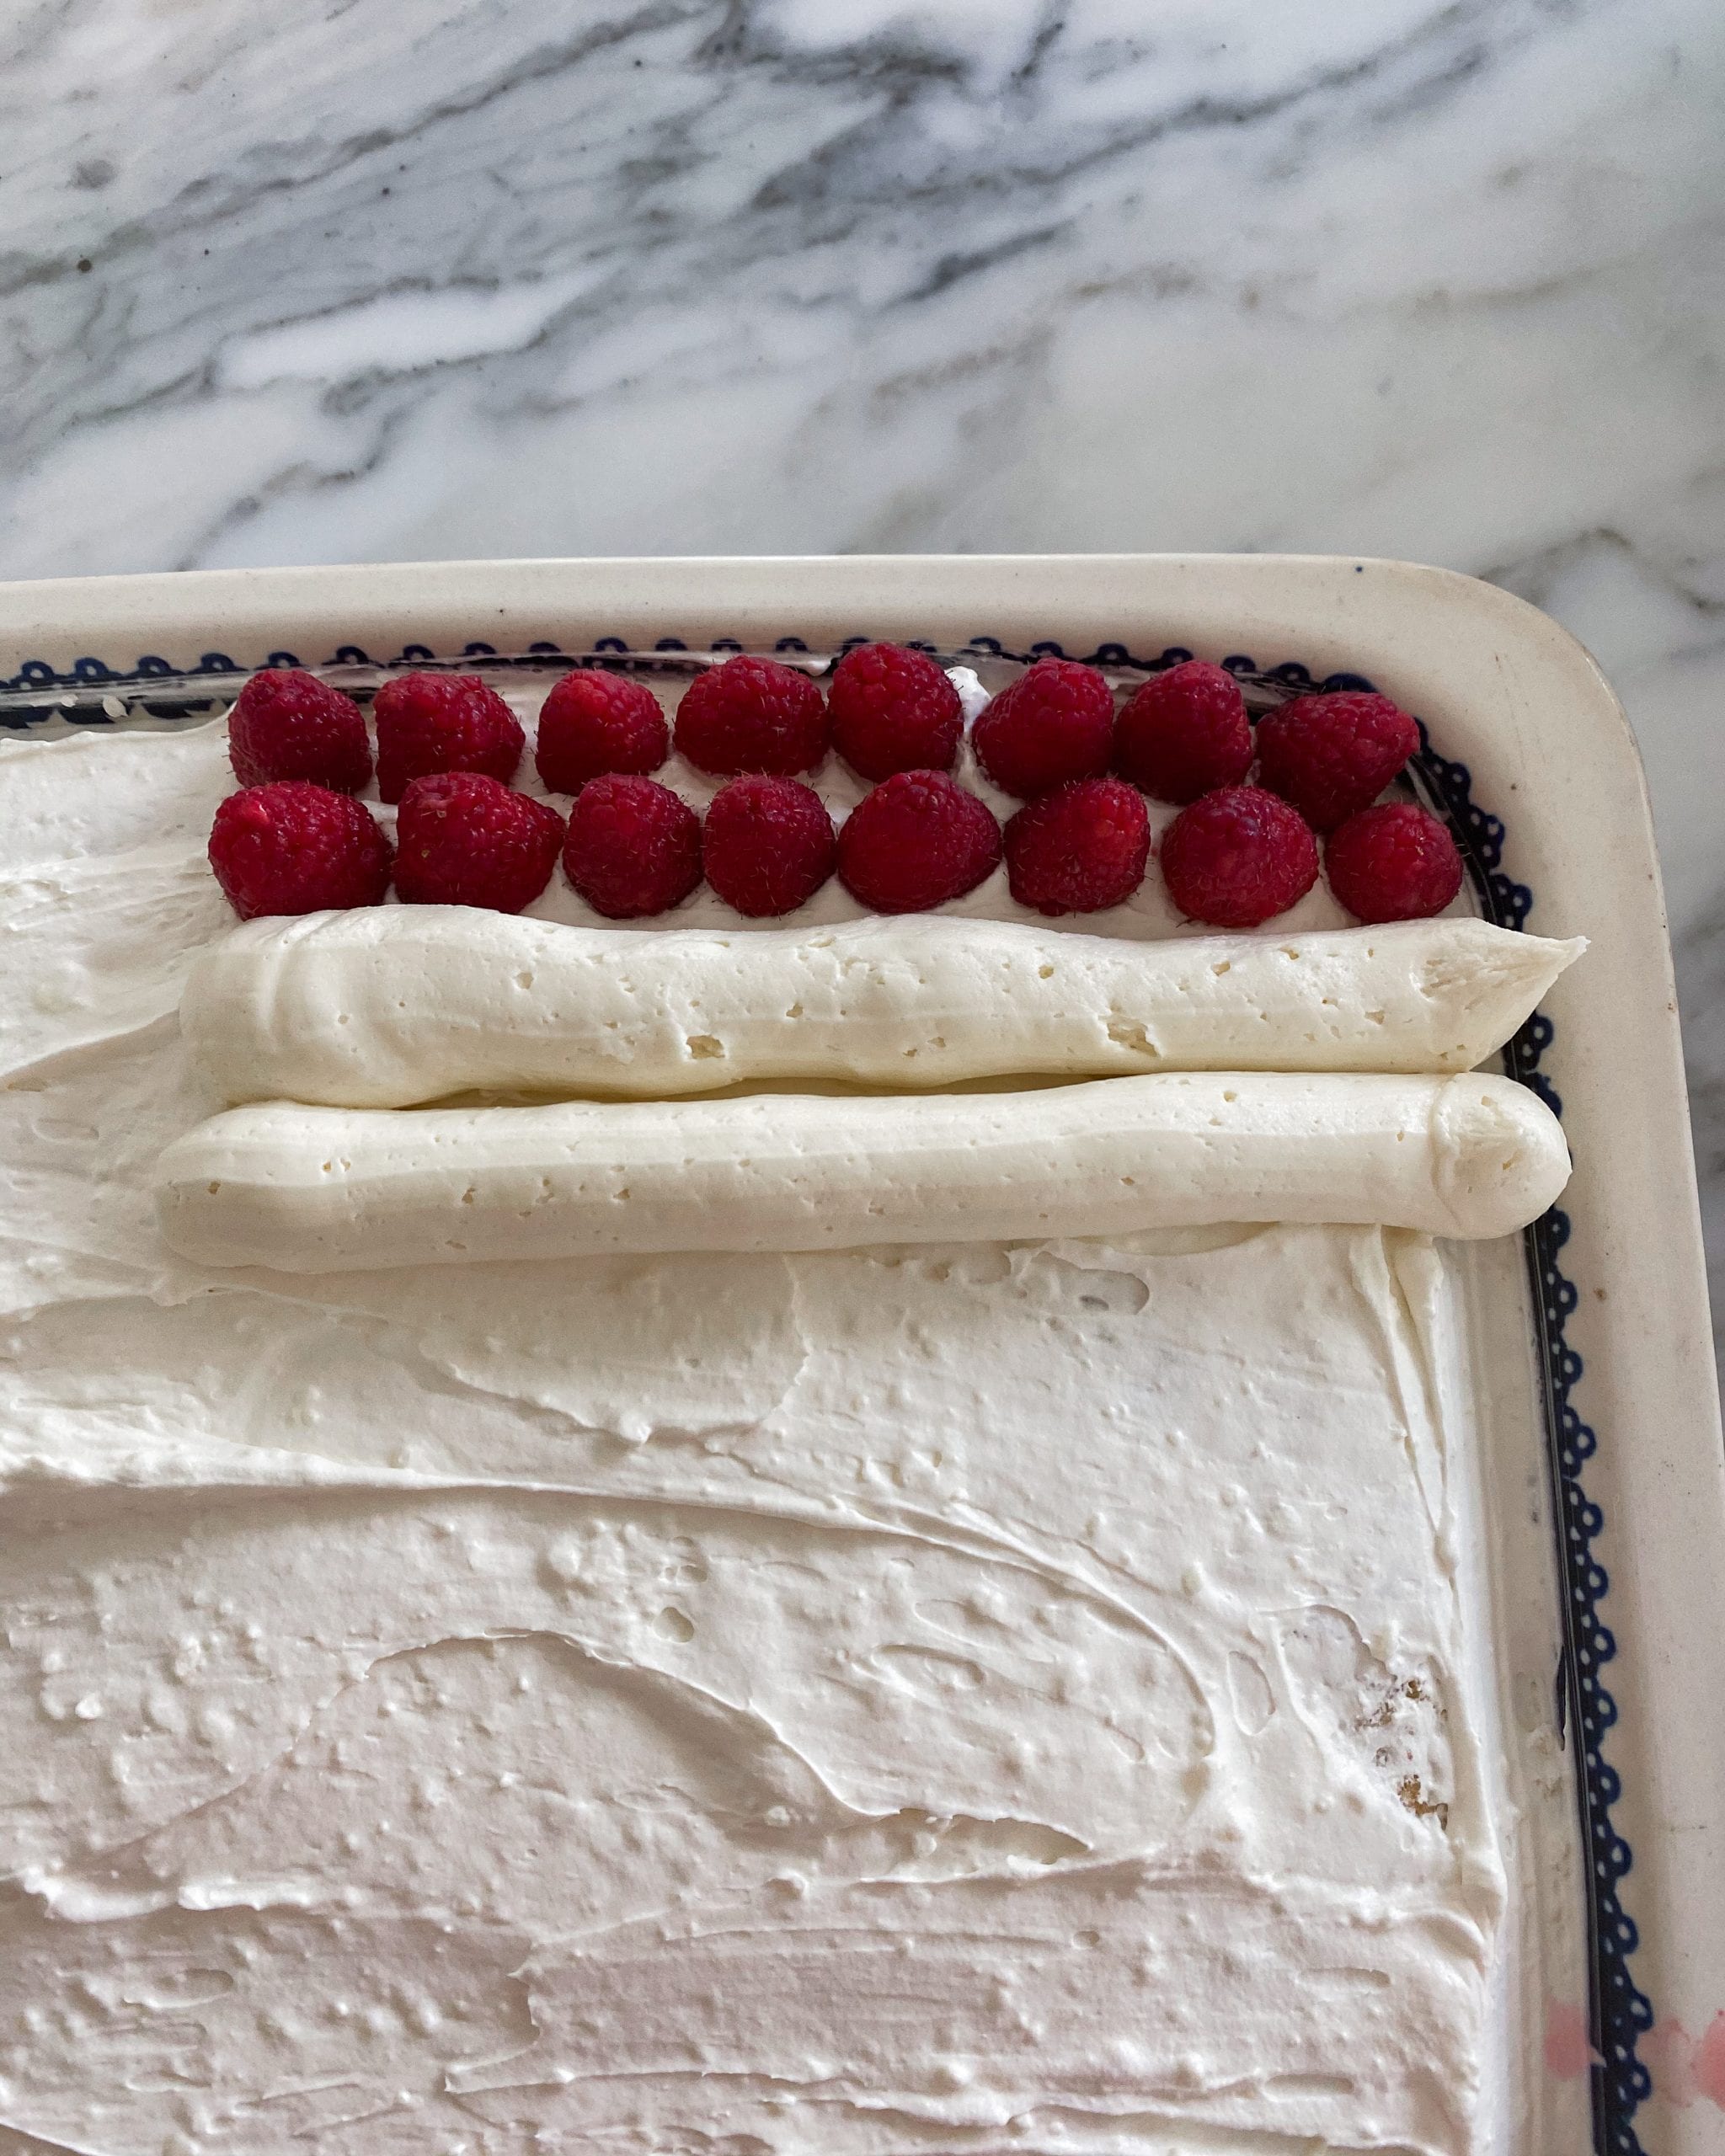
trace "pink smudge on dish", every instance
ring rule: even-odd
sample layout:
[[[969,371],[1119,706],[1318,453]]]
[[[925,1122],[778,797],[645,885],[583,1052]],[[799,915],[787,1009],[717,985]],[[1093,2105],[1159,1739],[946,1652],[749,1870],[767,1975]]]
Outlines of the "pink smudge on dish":
[[[1693,2065],[1696,2044],[1681,2022],[1667,2018],[1641,2038],[1637,2052],[1651,2073],[1655,2095],[1677,2106],[1685,2107],[1693,2102],[1696,2092]]]
[[[1588,2016],[1583,2006],[1554,1999],[1547,1999],[1543,2053],[1546,2068],[1556,2079],[1572,2079],[1584,2078],[1594,2064],[1603,2063],[1591,2045]]]
[[[1717,2014],[1695,2047],[1691,2066],[1696,2092],[1725,2109],[1725,2011]]]
[[[1701,2097],[1725,2110],[1725,2011],[1717,2014],[1699,2039],[1693,2038],[1681,2022],[1672,2018],[1662,2021],[1640,2040],[1637,2052],[1651,2073],[1655,2095],[1676,2107],[1685,2108]]]

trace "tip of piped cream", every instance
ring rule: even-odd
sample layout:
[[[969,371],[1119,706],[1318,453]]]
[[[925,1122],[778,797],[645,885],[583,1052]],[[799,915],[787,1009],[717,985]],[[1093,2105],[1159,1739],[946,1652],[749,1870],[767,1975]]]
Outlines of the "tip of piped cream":
[[[1450,1234],[1464,1240],[1485,1239],[1517,1232],[1541,1217],[1562,1196],[1573,1167],[1565,1134],[1556,1115],[1530,1088],[1509,1078],[1473,1072],[1448,1080],[1434,1100],[1430,1124],[1435,1187],[1452,1217]]]

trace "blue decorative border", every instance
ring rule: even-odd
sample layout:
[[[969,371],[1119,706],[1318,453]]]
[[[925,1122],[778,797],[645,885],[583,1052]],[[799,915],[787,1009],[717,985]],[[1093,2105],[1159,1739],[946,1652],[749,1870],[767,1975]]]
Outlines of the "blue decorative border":
[[[1574,1398],[1583,1373],[1583,1358],[1565,1339],[1566,1321],[1578,1306],[1578,1291],[1558,1261],[1573,1230],[1568,1214],[1556,1207],[1525,1232],[1530,1290],[1542,1321],[1538,1328],[1551,1484],[1559,1524],[1564,1646],[1557,1684],[1559,1731],[1571,1720],[1578,1734],[1581,1771],[1576,1775],[1581,1828],[1587,1858],[1594,2147],[1599,2156],[1643,2156],[1632,2116],[1653,2090],[1650,2070],[1637,2057],[1637,2039],[1654,2025],[1652,2002],[1636,1983],[1628,1965],[1639,1933],[1621,1904],[1617,1883],[1632,1867],[1632,1849],[1612,1826],[1610,1810],[1621,1793],[1621,1777],[1602,1756],[1603,1737],[1617,1720],[1617,1707],[1599,1673],[1618,1652],[1613,1633],[1600,1620],[1599,1606],[1609,1591],[1609,1576],[1593,1552],[1605,1516],[1583,1489],[1583,1467],[1597,1449],[1597,1433],[1583,1419]],[[1533,905],[1533,892],[1502,873],[1505,826],[1472,801],[1468,768],[1435,753],[1423,726],[1415,768],[1432,800],[1447,815],[1488,917],[1507,926],[1521,927]],[[1551,1020],[1536,1011],[1509,1043],[1505,1053],[1509,1070],[1561,1114],[1561,1098],[1538,1066],[1555,1037]]]
[[[1583,1492],[1582,1473],[1598,1442],[1575,1402],[1583,1362],[1563,1336],[1579,1296],[1558,1261],[1572,1232],[1568,1216],[1555,1208],[1525,1232],[1526,1262],[1539,1332],[1549,1470],[1558,1522],[1564,1644],[1556,1683],[1560,1736],[1572,1725],[1579,1736],[1578,1809],[1588,1867],[1592,2093],[1595,2156],[1644,2156],[1632,2118],[1652,2089],[1650,2072],[1637,2056],[1637,2038],[1653,2026],[1653,2008],[1629,1971],[1638,1932],[1621,1906],[1616,1883],[1631,1870],[1632,1852],[1610,1820],[1621,1781],[1602,1756],[1602,1743],[1618,1712],[1600,1673],[1616,1654],[1615,1637],[1599,1616],[1610,1580],[1593,1552],[1604,1516]],[[1417,787],[1450,823],[1486,916],[1501,926],[1522,928],[1535,903],[1532,891],[1503,871],[1505,825],[1473,801],[1469,769],[1436,753],[1421,722],[1421,747],[1410,767]],[[17,731],[59,718],[84,727],[114,723],[100,711],[62,711],[56,697],[246,672],[224,653],[206,652],[190,668],[148,654],[125,670],[87,656],[64,674],[42,660],[27,662],[17,677],[0,682],[0,696],[44,695],[45,702],[0,710],[0,725]],[[406,644],[396,659],[379,663],[357,646],[341,646],[324,665],[413,667],[480,661],[490,667],[583,662],[552,643],[534,643],[524,654],[500,654],[488,643],[471,642],[453,661],[420,644]],[[1295,661],[1262,670],[1247,655],[1233,655],[1222,664],[1245,684],[1289,693],[1372,690],[1373,683],[1355,673],[1334,673],[1319,680]],[[1504,1050],[1509,1071],[1560,1114],[1561,1099],[1540,1066],[1555,1037],[1551,1020],[1535,1011]],[[1111,642],[1085,655],[1088,664],[1156,672],[1194,656],[1178,646],[1146,659]],[[1050,640],[1016,653],[992,637],[975,636],[966,648],[978,656],[1018,661],[1069,654]],[[164,719],[203,714],[206,702],[169,691],[150,708]],[[593,654],[622,656],[632,649],[622,638],[596,639]],[[691,648],[669,637],[653,647],[668,659]],[[271,652],[267,664],[288,669],[302,664],[291,653]],[[788,654],[808,650],[803,639],[783,637],[773,648]],[[745,648],[734,638],[714,639],[711,650],[731,652]]]

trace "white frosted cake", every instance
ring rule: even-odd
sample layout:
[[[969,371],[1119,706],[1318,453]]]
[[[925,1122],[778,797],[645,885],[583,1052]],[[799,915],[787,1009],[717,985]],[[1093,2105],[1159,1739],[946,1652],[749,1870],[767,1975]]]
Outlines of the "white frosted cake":
[[[1476,1411],[1466,1307],[1444,1242],[1405,1227],[1234,1225],[941,1240],[937,1225],[868,1248],[695,1250],[286,1272],[178,1256],[157,1225],[158,1159],[223,1102],[186,1049],[177,1016],[189,971],[233,926],[204,858],[211,814],[232,782],[222,728],[3,743],[3,1436],[5,1897],[0,1913],[0,2143],[121,2156],[318,2150],[505,2156],[595,2150],[909,2156],[915,2151],[1476,2150],[1505,1895],[1498,1699],[1466,1553]],[[1083,927],[1127,941],[1184,933],[1157,887]],[[1276,926],[1282,941],[1344,921],[1321,888]],[[996,876],[953,912],[1029,926]],[[528,920],[595,926],[559,879]],[[796,918],[808,926],[860,914],[836,882]],[[753,932],[702,894],[675,923]]]

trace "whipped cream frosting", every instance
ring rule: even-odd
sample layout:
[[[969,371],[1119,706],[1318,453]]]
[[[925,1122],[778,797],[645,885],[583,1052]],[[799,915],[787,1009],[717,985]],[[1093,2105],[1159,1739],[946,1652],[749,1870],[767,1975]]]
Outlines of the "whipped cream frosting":
[[[332,1107],[405,1107],[469,1089],[670,1097],[767,1078],[836,1079],[871,1086],[927,1087],[1022,1073],[1085,1078],[1184,1070],[1459,1071],[1471,1069],[1508,1041],[1584,943],[1541,939],[1464,917],[1250,939],[1234,935],[1144,942],[1014,922],[917,916],[864,919],[818,930],[587,929],[463,908],[398,906],[248,922],[199,958],[188,980],[180,1020],[191,1053],[216,1091],[231,1102],[282,1098]]]
[[[91,2155],[685,2148],[866,2156],[932,2151],[1472,2148],[1487,1997],[1504,1892],[1458,1556],[1455,1460],[1470,1443],[1466,1326],[1442,1246],[1398,1230],[1288,1226],[1029,1245],[490,1263],[341,1275],[211,1272],[163,1245],[150,1199],[156,1156],[220,1104],[180,1043],[174,1011],[191,960],[229,926],[200,851],[226,774],[210,733],[1,744],[4,1044],[1,1562],[5,1569],[0,2133]]]
[[[1225,1072],[1124,1078],[1020,1092],[905,1097],[759,1095],[732,1099],[391,1111],[259,1103],[214,1117],[165,1150],[158,1173],[160,1226],[175,1251],[208,1265],[264,1265],[294,1273],[522,1257],[578,1257],[621,1252],[801,1251],[936,1241],[1025,1241],[1258,1222],[1376,1224],[1469,1239],[1512,1233],[1554,1203],[1570,1173],[1562,1125],[1529,1091],[1503,1077]]]

